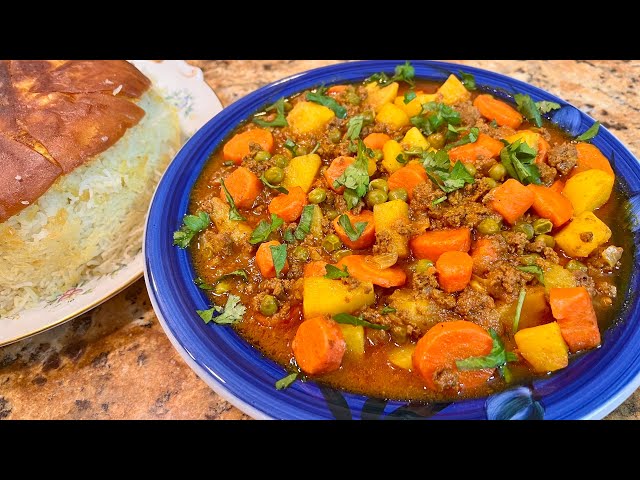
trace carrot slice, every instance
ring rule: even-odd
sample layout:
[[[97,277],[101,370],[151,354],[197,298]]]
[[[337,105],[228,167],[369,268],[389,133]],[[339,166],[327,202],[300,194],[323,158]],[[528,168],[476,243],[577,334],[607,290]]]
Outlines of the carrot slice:
[[[255,262],[260,271],[261,275],[265,278],[276,278],[276,273],[271,251],[270,246],[277,246],[281,243],[277,241],[268,241],[270,242],[265,242],[260,245],[256,253]],[[286,273],[289,269],[288,261],[285,260],[285,264],[280,274]]]
[[[544,163],[548,155],[548,152],[550,148],[549,144],[539,133],[538,138],[538,142],[537,146],[538,150],[535,160],[536,163],[539,164]]]
[[[355,230],[355,224],[359,222],[366,222],[367,224],[363,232],[357,240],[353,241],[349,238],[342,226],[339,223],[340,215],[333,220],[333,227],[341,241],[349,248],[355,250],[368,248],[375,243],[375,229],[373,212],[366,210],[362,210],[357,216],[349,212],[345,212]]]
[[[553,191],[559,193],[561,193],[565,186],[565,183],[561,180],[556,180],[549,188]]]
[[[263,188],[263,184],[255,174],[245,167],[239,167],[224,179],[225,185],[235,204],[239,208],[247,209],[252,207],[257,197],[261,192]],[[224,191],[221,187],[220,197],[224,202],[228,202]]]
[[[305,265],[304,270],[304,277],[320,277],[326,275],[326,265],[329,263],[319,260],[321,261],[313,261]]]
[[[336,322],[325,317],[320,316],[306,320],[300,324],[292,342],[292,350],[298,366],[306,373],[312,375],[324,374],[336,370],[340,367],[346,348],[346,343],[341,330]]]
[[[613,175],[615,175],[609,161],[596,146],[588,143],[577,143],[576,147],[578,154],[577,164],[570,173],[570,177],[583,171],[591,169],[597,169],[602,170]]]
[[[464,290],[471,280],[473,265],[473,259],[466,252],[453,251],[449,251],[442,254],[436,262],[436,270],[438,274],[438,279],[440,286],[445,292],[450,293]]]
[[[516,180],[511,178],[493,190],[493,197],[489,203],[490,207],[501,215],[511,224],[515,224],[518,219],[531,207],[534,201],[534,196],[533,192]]]
[[[382,150],[385,143],[392,139],[389,135],[382,133],[371,133],[364,138],[364,143],[368,148]]]
[[[376,285],[387,288],[404,285],[406,282],[406,274],[401,268],[395,267],[391,267],[382,269],[377,266],[370,256],[360,255],[349,255],[342,258],[335,266],[343,270],[345,265],[348,269],[349,275],[363,282],[370,282]]]
[[[503,126],[507,126],[515,129],[519,128],[523,120],[522,115],[510,105],[487,94],[477,96],[473,103],[483,117],[489,120],[495,120],[498,125]]]
[[[597,347],[601,341],[600,332],[596,315],[589,293],[583,286],[573,288],[551,288],[549,294],[549,301],[553,316],[557,321],[564,339],[572,353],[581,350]]]
[[[573,216],[573,207],[570,201],[565,196],[560,193],[555,191],[549,187],[530,184],[526,187],[534,193],[534,199],[532,207],[535,212],[542,217],[547,218],[553,223],[554,227],[559,227],[568,221]]]
[[[341,156],[334,159],[324,173],[325,178],[329,187],[337,193],[342,193],[344,190],[344,186],[334,187],[334,183],[344,172],[348,166],[352,164],[355,160],[355,158],[347,156]]]
[[[390,191],[399,188],[403,188],[407,191],[409,199],[412,199],[414,188],[419,184],[426,182],[428,179],[425,169],[419,162],[411,161],[405,166],[393,173],[388,179],[388,187]]]
[[[470,390],[480,387],[492,376],[494,369],[459,371],[456,365],[456,361],[471,357],[488,355],[492,348],[492,338],[483,328],[471,322],[462,320],[438,323],[427,332],[417,343],[412,359],[413,367],[424,379],[428,388],[435,391],[450,390]],[[449,388],[443,387],[442,383],[443,374],[455,374],[456,385]]]
[[[483,158],[497,158],[505,144],[485,134],[480,133],[476,142],[467,144],[452,148],[449,152],[449,157],[454,164],[456,161],[469,162],[475,162]]]
[[[290,189],[288,194],[281,194],[271,200],[268,207],[269,212],[279,216],[281,218],[286,222],[293,222],[299,218],[305,205],[307,205],[307,196],[304,192],[301,187],[297,186]]]
[[[237,134],[228,141],[223,148],[223,153],[224,159],[232,161],[238,165],[242,163],[243,158],[250,153],[250,144],[258,144],[264,151],[272,152],[274,143],[273,136],[269,130],[258,128],[253,129]]]
[[[451,251],[457,251],[468,252],[471,245],[471,232],[469,228],[464,227],[458,229],[440,230],[430,231],[415,237],[410,240],[410,247],[414,256],[419,259],[429,259],[435,262],[444,252]]]
[[[348,87],[347,85],[335,85],[331,87],[327,90],[327,94],[332,95],[336,95],[342,93],[346,91]]]

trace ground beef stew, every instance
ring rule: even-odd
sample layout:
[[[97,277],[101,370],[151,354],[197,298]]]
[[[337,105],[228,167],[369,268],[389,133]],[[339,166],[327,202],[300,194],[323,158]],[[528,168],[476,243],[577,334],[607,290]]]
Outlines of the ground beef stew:
[[[513,105],[475,88],[473,76],[451,76],[442,84],[415,79],[412,66],[399,64],[394,75],[377,74],[359,84],[322,86],[277,101],[236,129],[207,162],[193,190],[189,212],[173,243],[190,251],[198,277],[194,281],[209,293],[213,308],[197,312],[205,322],[232,326],[249,342],[290,371],[277,388],[308,378],[354,392],[390,399],[445,400],[483,395],[566,367],[574,354],[596,348],[621,302],[617,295],[629,245],[613,220],[621,201],[609,161],[589,140],[597,134],[598,125],[576,138],[569,138],[546,120],[545,115],[559,105],[516,94]]]

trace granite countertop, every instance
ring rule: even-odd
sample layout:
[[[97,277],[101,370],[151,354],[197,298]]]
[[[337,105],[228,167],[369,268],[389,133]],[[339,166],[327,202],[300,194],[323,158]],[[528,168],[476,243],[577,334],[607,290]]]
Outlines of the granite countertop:
[[[169,342],[152,310],[143,280],[139,280],[117,296],[95,309],[61,326],[27,340],[0,349],[0,419],[248,419],[245,415],[211,391],[182,360]],[[563,98],[597,118],[625,143],[635,155],[640,155],[640,104],[637,86],[640,80],[640,61],[500,61],[461,61],[459,62],[505,74],[543,88]],[[265,84],[291,74],[337,62],[329,61],[190,61],[204,70],[206,80],[225,106]],[[640,390],[636,392],[607,418],[613,419],[640,419]]]

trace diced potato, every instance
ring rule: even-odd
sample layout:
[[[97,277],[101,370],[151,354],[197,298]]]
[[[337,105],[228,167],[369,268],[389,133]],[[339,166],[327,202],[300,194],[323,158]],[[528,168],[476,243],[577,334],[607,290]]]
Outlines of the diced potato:
[[[389,172],[389,173],[393,173],[403,167],[404,165],[400,163],[396,160],[397,156],[403,152],[403,148],[397,141],[393,140],[389,140],[384,144],[383,149],[383,157],[382,164],[383,168]]]
[[[575,217],[568,225],[555,235],[556,244],[570,256],[575,257],[586,257],[598,247],[608,241],[611,236],[611,229],[591,212],[587,211]]]
[[[404,95],[399,96],[394,100],[394,104],[403,110],[410,117],[412,117],[420,114],[422,110],[422,105],[430,102],[434,102],[438,99],[436,94],[419,94],[412,100],[406,104],[404,102]]]
[[[346,345],[346,352],[354,356],[359,357],[364,356],[365,342],[364,328],[362,326],[358,326],[346,324],[340,324],[338,325],[342,332]]]
[[[571,288],[576,286],[576,281],[572,272],[556,264],[549,263],[549,265],[544,268],[545,292],[548,294],[551,288]]]
[[[424,296],[416,295],[415,291],[408,289],[397,289],[388,299],[389,305],[397,310],[395,311],[416,325],[423,326],[425,331],[432,326],[442,321],[444,312],[441,306]]]
[[[599,169],[592,169],[577,174],[568,179],[562,192],[565,197],[569,199],[574,209],[574,215],[578,215],[586,211],[593,211],[607,202],[612,192],[615,177],[604,171]]]
[[[309,277],[304,279],[303,294],[303,311],[305,318],[311,318],[320,315],[334,315],[340,313],[351,313],[356,311],[365,306],[372,305],[375,301],[375,296],[372,283],[368,282],[363,282],[356,288],[352,289],[338,280],[334,280],[321,277]]]
[[[401,200],[394,200],[381,204],[375,205],[373,209],[375,230],[377,234],[384,231],[390,234],[393,245],[393,249],[401,259],[409,256],[408,237],[399,234],[397,230],[400,225],[409,223],[409,213],[408,204]]]
[[[527,144],[528,146],[537,151],[540,134],[529,130],[522,130],[513,135],[507,137],[504,139],[510,143],[513,143],[520,140]]]
[[[406,113],[402,109],[391,103],[386,103],[381,107],[376,116],[376,121],[380,123],[385,124],[395,129],[399,129],[410,124],[410,120]]]
[[[523,329],[537,326],[552,318],[551,311],[546,299],[545,292],[545,287],[541,286],[527,287],[526,295],[522,307],[519,322],[519,328]],[[505,308],[501,309],[501,321],[506,325],[512,325],[516,310],[517,304],[517,300]],[[570,273],[566,269],[565,272]],[[570,276],[573,280],[573,275]]]
[[[210,211],[208,212],[212,221],[220,233],[224,232],[229,234],[234,243],[241,244],[248,242],[251,236],[253,230],[250,225],[243,221],[233,221],[229,219],[229,207],[224,201],[217,197],[210,197]]]
[[[442,96],[442,102],[448,105],[452,105],[470,99],[471,95],[461,82],[455,75],[451,74],[447,80],[440,86],[437,92]]]
[[[324,217],[321,208],[317,205],[313,205],[314,210],[313,213],[311,225],[310,227],[310,231],[314,239],[319,239],[323,238],[322,222]]]
[[[381,86],[374,82],[366,85],[366,89],[368,94],[366,102],[376,113],[381,109],[383,105],[390,103],[396,98],[399,86],[398,82],[393,82],[384,87],[379,87]]]
[[[377,166],[376,161],[374,158],[369,158],[368,161],[368,174],[370,177],[374,175],[377,170]]]
[[[401,144],[405,144],[412,148],[421,148],[426,150],[430,146],[427,140],[418,128],[414,127],[407,132],[401,142]]]
[[[302,134],[309,133],[321,130],[336,116],[332,110],[324,106],[311,102],[302,101],[297,103],[287,115],[288,124],[295,133]]]
[[[568,366],[568,348],[563,338],[557,322],[553,322],[547,324],[531,328],[520,330],[515,334],[515,340],[520,353],[530,365],[531,364],[535,371],[542,373],[555,371]]]
[[[321,157],[316,154],[310,154],[292,158],[285,170],[285,174],[283,182],[283,186],[288,189],[298,186],[306,193],[308,193],[321,165]]]
[[[410,370],[413,368],[412,363],[412,356],[415,349],[415,344],[410,344],[405,346],[396,347],[392,349],[388,356],[389,361],[394,365],[398,367],[406,370]]]

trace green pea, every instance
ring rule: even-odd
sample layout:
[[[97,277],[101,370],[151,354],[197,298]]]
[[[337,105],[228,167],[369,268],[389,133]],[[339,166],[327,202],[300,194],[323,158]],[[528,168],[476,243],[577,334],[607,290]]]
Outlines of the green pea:
[[[587,266],[582,263],[582,262],[572,259],[565,265],[565,268],[573,272],[576,271],[585,271],[585,273],[588,269]]]
[[[285,101],[284,104],[284,109],[286,112],[290,111],[293,107],[291,103],[289,101]]]
[[[214,293],[217,294],[223,294],[229,291],[231,287],[230,283],[227,281],[219,281],[214,287]]]
[[[309,202],[313,204],[319,204],[325,201],[327,196],[327,193],[325,189],[321,188],[316,188],[309,192],[308,197]]]
[[[339,143],[341,141],[342,135],[341,131],[339,129],[335,128],[331,128],[328,133],[328,137],[331,142],[335,144]]]
[[[378,149],[374,149],[373,152],[373,159],[377,162],[378,162],[383,159],[383,157],[384,155],[382,150]]]
[[[540,242],[544,243],[546,247],[553,248],[555,245],[555,240],[552,236],[545,234],[541,234],[536,237],[535,242]]]
[[[322,242],[322,246],[327,253],[333,252],[341,247],[341,242],[337,235],[333,234],[328,234]]]
[[[422,273],[427,273],[432,266],[434,265],[432,261],[428,259],[421,259],[416,262],[414,266],[415,273],[421,274]]]
[[[549,233],[553,229],[553,225],[551,221],[545,218],[539,218],[534,221],[532,225],[536,234],[544,234]]]
[[[349,189],[345,189],[343,196],[348,206],[349,205],[356,205],[358,202],[359,198],[356,193],[352,191]]]
[[[359,105],[361,103],[361,99],[356,93],[352,91],[348,91],[346,95],[346,99],[348,103],[355,106],[355,105]]]
[[[378,205],[386,202],[388,198],[387,194],[382,190],[375,189],[368,192],[365,198],[366,202],[369,207],[373,208],[374,205]]]
[[[373,124],[375,120],[375,116],[373,112],[371,111],[366,111],[362,113],[363,119],[363,123],[364,125],[368,125]]]
[[[302,156],[307,155],[308,151],[309,150],[305,147],[299,145],[295,147],[295,155],[298,156]]]
[[[476,175],[477,169],[472,163],[464,163],[463,165],[467,171],[472,177]]]
[[[408,194],[406,190],[403,188],[399,188],[397,189],[391,190],[388,195],[388,199],[391,200],[401,200],[406,202],[408,198]]]
[[[332,221],[339,216],[339,212],[335,209],[330,207],[325,210],[325,216],[326,216],[328,220]]]
[[[341,259],[347,256],[352,255],[352,251],[348,249],[343,249],[336,251],[332,256],[332,261],[337,262]]]
[[[271,158],[271,154],[267,151],[262,150],[257,152],[255,156],[255,160],[259,162],[263,162],[268,160]]]
[[[520,262],[525,265],[529,266],[537,264],[537,260],[541,257],[537,254],[529,254],[525,255],[520,256]]]
[[[496,181],[502,181],[502,180],[506,174],[506,169],[503,164],[499,163],[497,163],[497,164],[491,167],[488,173],[489,173],[490,178],[491,178]]]
[[[485,177],[485,182],[489,187],[490,188],[495,188],[497,185],[497,181],[494,179],[489,177]]]
[[[276,185],[282,182],[284,178],[284,169],[275,166],[268,169],[264,174],[265,177],[268,182],[274,185]]]
[[[370,181],[369,186],[369,190],[380,190],[386,193],[388,193],[388,187],[387,180],[380,178]]]
[[[535,233],[531,224],[524,222],[518,222],[513,228],[514,233],[515,232],[520,232],[525,234],[527,239],[527,240],[531,240],[534,236]]]
[[[444,147],[446,139],[444,135],[441,133],[434,133],[427,136],[427,141],[429,142],[430,146],[436,149],[440,149]]]
[[[272,159],[275,165],[276,166],[283,169],[287,166],[289,162],[288,158],[284,155],[280,154],[277,154],[272,157]]]
[[[265,295],[261,301],[260,306],[260,311],[263,315],[267,316],[271,316],[278,312],[278,305],[277,301],[275,297],[271,295]]]
[[[500,232],[501,227],[499,222],[492,218],[485,218],[478,224],[477,229],[481,234],[490,235]]]
[[[300,262],[304,262],[308,261],[310,257],[310,253],[308,248],[303,246],[298,246],[293,249],[292,255],[292,259],[295,261]]]

